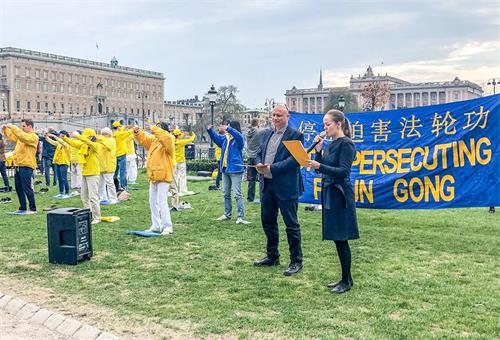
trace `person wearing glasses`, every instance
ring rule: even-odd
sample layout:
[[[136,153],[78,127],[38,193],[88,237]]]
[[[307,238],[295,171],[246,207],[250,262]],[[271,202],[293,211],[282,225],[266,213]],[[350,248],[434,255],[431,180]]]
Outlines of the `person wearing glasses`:
[[[322,174],[322,189],[321,193],[322,209],[322,224],[323,240],[333,240],[336,246],[337,253],[341,264],[342,276],[341,280],[327,285],[332,293],[339,294],[349,291],[353,285],[351,270],[351,253],[348,241],[358,239],[359,237],[353,186],[350,179],[351,169],[356,154],[354,144],[351,139],[349,124],[342,111],[336,110],[330,110],[323,117],[324,129],[328,137],[333,137],[333,141],[324,147],[318,135],[313,142],[317,142],[315,160],[309,160],[309,167]]]

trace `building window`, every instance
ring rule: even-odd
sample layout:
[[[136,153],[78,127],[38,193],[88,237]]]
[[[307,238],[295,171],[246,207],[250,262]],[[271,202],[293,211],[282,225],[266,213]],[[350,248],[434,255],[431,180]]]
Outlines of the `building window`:
[[[52,92],[56,92],[56,84],[52,84]]]
[[[6,76],[7,73],[6,66],[1,66],[1,76]]]
[[[40,77],[40,71],[41,70],[37,69],[35,71],[35,76],[38,80]]]
[[[68,81],[71,82],[73,81],[73,76],[70,72],[68,75]]]
[[[87,78],[84,74],[83,79],[83,84],[86,84]]]
[[[48,72],[49,71],[45,70],[43,72],[43,77],[44,79],[48,79]]]
[[[20,69],[17,65],[15,68],[15,76],[19,76],[20,70]]]
[[[106,107],[106,113],[109,113],[109,107]]]
[[[25,88],[26,90],[30,90],[30,81],[28,80],[26,80]]]
[[[19,111],[20,111],[20,100],[16,100],[16,110]]]
[[[27,101],[26,105],[28,113],[29,112],[31,112],[31,102],[29,101]]]
[[[72,86],[68,86],[68,94],[72,94]]]
[[[37,112],[40,112],[40,103],[38,100],[36,103]]]
[[[49,83],[45,82],[43,87],[44,91],[44,92],[48,92],[48,84]]]
[[[75,86],[75,94],[77,94],[78,96],[79,92],[79,86]]]
[[[48,102],[45,102],[44,104],[44,108],[46,113],[48,112]]]
[[[20,81],[18,78],[15,82],[16,91],[17,90],[21,89],[20,88]]]
[[[51,73],[51,79],[52,81],[56,81],[56,73],[57,72],[53,71]]]
[[[60,75],[60,81],[64,81],[64,73],[61,72]]]
[[[40,82],[36,82],[36,91],[40,92]]]
[[[30,77],[30,68],[25,68],[25,77]]]
[[[61,103],[61,113],[64,114],[64,103]]]
[[[52,107],[52,112],[55,113],[56,113],[56,103],[51,103],[53,104]]]
[[[63,93],[64,93],[64,84],[61,84],[60,87],[60,92]]]

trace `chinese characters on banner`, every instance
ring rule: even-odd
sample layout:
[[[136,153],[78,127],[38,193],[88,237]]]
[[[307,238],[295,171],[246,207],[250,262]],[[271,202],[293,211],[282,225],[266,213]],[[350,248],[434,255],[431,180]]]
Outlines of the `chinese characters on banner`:
[[[395,209],[428,209],[458,207],[487,207],[500,205],[500,94],[466,101],[408,109],[377,112],[345,114],[351,123],[351,137],[356,147],[356,155],[351,174],[357,206],[364,208]],[[308,147],[316,135],[323,131],[322,114],[308,114],[292,113],[289,124],[304,133],[304,147]],[[306,191],[301,198],[301,202],[319,203],[321,188],[321,176],[314,171],[303,167],[302,171]]]

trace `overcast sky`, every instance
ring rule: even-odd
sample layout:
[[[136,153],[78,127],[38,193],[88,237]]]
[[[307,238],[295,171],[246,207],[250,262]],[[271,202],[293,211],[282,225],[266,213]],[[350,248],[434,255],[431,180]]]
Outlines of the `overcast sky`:
[[[348,86],[350,75],[363,74],[370,64],[376,73],[384,73],[413,82],[451,80],[456,76],[484,85],[487,94],[493,90],[485,85],[490,77],[500,78],[500,1],[453,1],[443,0],[399,1],[367,0],[339,1],[289,0],[247,1],[197,0],[131,1],[127,0],[47,1],[0,0],[0,47],[11,46],[106,62],[115,55],[121,65],[162,72],[165,76],[165,100],[183,99],[205,94],[212,83],[216,86],[233,84],[239,88],[239,97],[244,105],[254,108],[264,106],[265,97],[283,101],[285,91],[295,85],[299,88],[317,86],[321,67],[325,86]]]

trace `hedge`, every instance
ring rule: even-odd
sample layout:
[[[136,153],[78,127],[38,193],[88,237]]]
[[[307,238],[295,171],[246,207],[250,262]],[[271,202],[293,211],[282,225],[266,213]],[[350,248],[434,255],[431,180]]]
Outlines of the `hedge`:
[[[216,167],[217,169],[217,161],[215,160],[190,160],[192,161],[187,161],[187,171],[195,171],[193,172],[202,171],[213,171]]]

